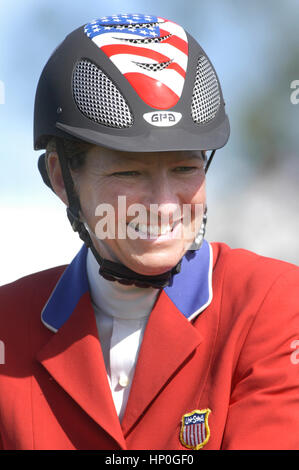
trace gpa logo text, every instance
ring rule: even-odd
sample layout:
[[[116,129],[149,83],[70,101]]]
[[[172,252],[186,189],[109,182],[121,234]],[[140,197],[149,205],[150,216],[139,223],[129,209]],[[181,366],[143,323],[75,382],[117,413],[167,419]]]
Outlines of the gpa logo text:
[[[161,127],[170,127],[175,125],[181,120],[182,116],[182,114],[177,112],[157,111],[153,112],[150,112],[143,115],[145,121],[154,126]]]

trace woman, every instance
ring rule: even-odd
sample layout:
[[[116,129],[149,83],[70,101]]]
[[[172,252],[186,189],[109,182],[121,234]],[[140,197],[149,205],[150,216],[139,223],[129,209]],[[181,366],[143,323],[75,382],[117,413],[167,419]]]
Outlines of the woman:
[[[0,432],[2,449],[299,449],[298,370],[293,356],[299,339],[298,268],[290,264],[262,257],[243,250],[233,250],[221,243],[209,244],[204,238],[206,215],[205,175],[216,149],[225,145],[229,136],[229,126],[219,82],[210,61],[195,40],[178,25],[165,19],[148,15],[116,15],[100,18],[72,32],[54,52],[42,73],[37,89],[35,109],[35,149],[46,149],[38,163],[44,180],[66,205],[69,221],[85,243],[70,265],[35,274],[1,288],[1,340],[5,347],[5,363],[0,365]]]

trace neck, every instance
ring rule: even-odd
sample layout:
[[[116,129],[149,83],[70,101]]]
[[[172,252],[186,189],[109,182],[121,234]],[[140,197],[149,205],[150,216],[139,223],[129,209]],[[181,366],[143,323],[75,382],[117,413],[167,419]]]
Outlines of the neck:
[[[159,293],[158,289],[152,288],[141,288],[134,285],[124,285],[117,281],[112,283],[99,274],[99,267],[96,259],[91,250],[88,250],[87,261],[87,273],[89,282],[92,301],[94,305],[108,315],[125,319],[133,319],[145,317],[150,313],[157,298]]]

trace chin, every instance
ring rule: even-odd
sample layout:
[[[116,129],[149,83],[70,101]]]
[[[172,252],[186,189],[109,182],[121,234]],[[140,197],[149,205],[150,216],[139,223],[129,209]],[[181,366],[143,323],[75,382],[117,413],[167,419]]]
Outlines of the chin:
[[[171,249],[157,249],[146,252],[143,245],[142,249],[136,250],[136,247],[128,246],[127,245],[123,246],[119,250],[119,245],[116,250],[114,245],[113,247],[106,243],[101,245],[100,253],[103,257],[115,262],[120,263],[138,274],[152,276],[159,275],[171,270],[180,260],[184,256],[185,251],[181,245]]]
[[[174,257],[172,260],[168,258],[167,260],[163,260],[157,256],[157,259],[144,260],[140,260],[126,264],[130,269],[140,274],[145,275],[152,276],[159,275],[171,270],[179,262],[181,258]]]

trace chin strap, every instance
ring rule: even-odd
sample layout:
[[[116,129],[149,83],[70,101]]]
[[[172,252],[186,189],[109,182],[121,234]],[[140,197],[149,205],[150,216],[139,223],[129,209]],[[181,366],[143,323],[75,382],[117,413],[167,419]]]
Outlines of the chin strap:
[[[180,272],[182,260],[171,270],[156,276],[148,276],[137,273],[121,264],[102,258],[95,248],[89,233],[84,224],[80,219],[80,202],[75,190],[73,181],[65,153],[64,144],[62,139],[57,139],[57,149],[69,205],[67,209],[67,216],[74,231],[78,233],[79,237],[92,252],[96,259],[99,265],[99,274],[109,281],[117,281],[122,284],[129,285],[133,285],[144,288],[149,287],[160,289],[164,288],[170,284],[174,275]],[[190,249],[190,251],[196,251],[201,247],[205,233],[207,217],[207,209],[205,209],[202,225],[200,231]],[[206,173],[215,152],[213,151],[206,166],[205,171]]]
[[[205,206],[202,223],[199,231],[197,235],[194,240],[194,241],[189,249],[189,251],[196,251],[200,249],[203,243],[204,238],[205,236],[207,220],[207,206]]]
[[[212,161],[216,151],[216,149],[212,151],[207,160],[205,167],[205,174],[207,174],[207,172]]]

